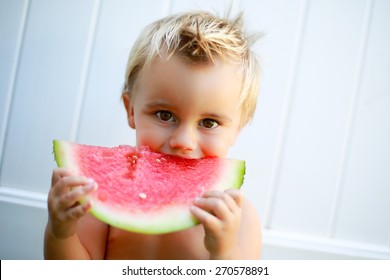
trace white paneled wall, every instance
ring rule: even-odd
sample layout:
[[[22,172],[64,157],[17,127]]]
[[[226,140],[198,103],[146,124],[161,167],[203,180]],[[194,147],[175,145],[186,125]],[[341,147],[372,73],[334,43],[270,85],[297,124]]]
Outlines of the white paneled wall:
[[[42,259],[43,232],[46,219],[46,197],[54,164],[51,140],[57,138],[99,145],[134,144],[134,132],[128,128],[120,96],[128,53],[135,39],[145,25],[165,15],[190,9],[205,9],[223,14],[230,3],[233,15],[243,9],[248,32],[262,31],[266,35],[254,46],[262,64],[262,82],[258,110],[252,123],[244,129],[229,156],[245,159],[248,167],[244,192],[254,203],[262,220],[264,236],[263,257],[267,259],[360,259],[390,259],[390,31],[390,0],[240,0],[232,1],[150,0],[146,1],[116,0],[0,0],[0,259]]]

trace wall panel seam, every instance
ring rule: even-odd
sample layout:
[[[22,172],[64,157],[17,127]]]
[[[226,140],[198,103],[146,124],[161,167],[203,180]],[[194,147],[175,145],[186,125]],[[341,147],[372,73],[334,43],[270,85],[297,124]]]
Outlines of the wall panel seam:
[[[24,190],[17,188],[12,187],[0,186],[0,201],[24,206],[28,206],[43,209],[47,209],[47,194],[31,191]]]
[[[294,233],[285,231],[271,230],[266,229],[263,233],[263,241],[264,245],[269,245],[281,247],[285,249],[290,249],[301,250],[309,252],[313,255],[313,253],[324,253],[331,256],[333,259],[345,258],[349,259],[353,257],[355,258],[368,259],[390,259],[390,249],[386,246],[357,241],[346,240],[315,236],[306,234]]]
[[[164,0],[163,3],[162,12],[162,16],[165,17],[169,15],[170,15],[171,11],[172,4],[172,0]]]

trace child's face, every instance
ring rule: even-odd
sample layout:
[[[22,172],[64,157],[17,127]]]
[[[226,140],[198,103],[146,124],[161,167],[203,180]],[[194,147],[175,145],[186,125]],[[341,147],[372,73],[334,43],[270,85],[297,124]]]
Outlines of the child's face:
[[[138,146],[145,145],[149,146],[153,151],[185,157],[194,158],[199,158],[207,156],[214,156],[223,157],[227,155],[229,149],[233,144],[239,132],[241,114],[239,104],[240,81],[233,65],[218,63],[214,65],[191,65],[177,56],[173,56],[168,61],[157,57],[150,67],[142,71],[135,89],[133,102],[129,104],[129,98],[125,96],[124,101],[128,115],[129,126],[136,129],[136,141]]]

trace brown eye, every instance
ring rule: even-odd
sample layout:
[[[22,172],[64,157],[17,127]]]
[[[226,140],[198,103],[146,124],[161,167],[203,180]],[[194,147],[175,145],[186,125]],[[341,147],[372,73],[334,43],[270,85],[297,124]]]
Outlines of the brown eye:
[[[173,114],[168,111],[160,111],[156,113],[157,117],[162,121],[167,122],[171,122],[175,121]]]
[[[207,128],[207,129],[211,129],[215,128],[219,125],[218,122],[212,119],[205,119],[200,122],[200,124],[201,126]]]

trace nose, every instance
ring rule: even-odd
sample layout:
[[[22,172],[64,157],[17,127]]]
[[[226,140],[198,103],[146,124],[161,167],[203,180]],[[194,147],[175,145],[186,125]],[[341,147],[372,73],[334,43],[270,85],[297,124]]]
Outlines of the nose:
[[[196,146],[196,131],[189,126],[184,124],[183,124],[175,128],[175,129],[170,138],[169,141],[170,148],[174,151],[184,154],[195,150]]]

